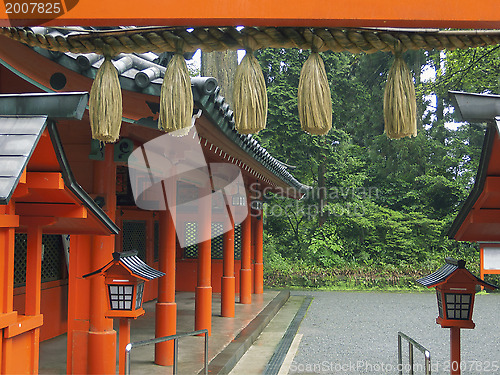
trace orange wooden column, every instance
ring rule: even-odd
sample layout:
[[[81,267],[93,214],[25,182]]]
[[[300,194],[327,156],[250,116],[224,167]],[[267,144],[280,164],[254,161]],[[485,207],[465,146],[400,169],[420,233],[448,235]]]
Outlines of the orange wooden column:
[[[176,242],[175,219],[176,213],[175,206],[169,207],[164,211],[160,211],[159,218],[159,270],[167,274],[158,280],[158,301],[156,305],[155,338],[162,337],[176,334],[177,314],[177,306],[175,302],[176,251]],[[174,356],[174,342],[171,340],[166,342],[155,344],[155,363],[159,365],[172,365]],[[163,185],[163,189],[172,189],[170,197],[175,196],[175,184],[171,186],[167,186]],[[166,195],[164,193],[164,201],[167,202]]]
[[[251,260],[251,216],[249,213],[241,225],[241,259],[240,282],[240,303],[245,304],[251,304],[252,281]]]
[[[0,326],[2,335],[0,337],[0,370],[2,374],[7,373],[8,363],[13,361],[9,356],[9,352],[6,348],[5,341],[11,341],[5,337],[2,331],[8,326],[17,320],[17,312],[13,311],[14,258],[14,243],[15,227],[19,227],[19,217],[14,214],[14,205],[12,202],[5,206],[0,206],[0,245],[2,250],[0,254]]]
[[[199,217],[198,224],[199,238],[207,238],[209,239],[198,243],[197,286],[195,289],[195,330],[207,329],[210,336],[211,334],[212,296],[211,277],[211,211],[212,211],[210,194],[211,188],[205,190],[206,196],[200,195],[204,197],[199,200]]]
[[[254,294],[263,294],[263,223],[262,210],[259,210],[253,221],[254,225],[253,231],[254,235],[254,240],[255,248],[254,257],[255,261],[254,268]]]
[[[221,279],[221,316],[226,317],[235,317],[235,287],[234,264],[234,223],[231,217],[231,229],[223,234],[223,275]]]
[[[28,227],[27,234],[27,248],[26,271],[25,316],[35,316],[40,315],[41,293],[41,274],[42,252],[42,229],[40,225],[33,224]],[[31,355],[29,359],[31,368],[34,374],[38,374],[39,354],[39,328],[35,328],[28,333],[31,337]]]
[[[116,333],[113,329],[113,320],[105,317],[107,307],[106,290],[104,281],[102,277],[95,277],[90,280],[90,304],[89,308],[90,330],[88,337],[88,349],[87,368],[88,374],[116,374]],[[113,160],[114,145],[109,144],[105,146],[105,160],[94,162],[94,189],[93,193],[103,197],[105,201],[104,211],[114,222],[116,214],[116,167]],[[91,251],[91,271],[98,269],[110,261],[115,247],[115,236],[93,236]]]

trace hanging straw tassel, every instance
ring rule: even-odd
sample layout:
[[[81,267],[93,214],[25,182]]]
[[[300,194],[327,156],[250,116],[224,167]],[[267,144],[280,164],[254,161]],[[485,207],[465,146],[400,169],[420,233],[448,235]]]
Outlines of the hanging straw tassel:
[[[90,91],[89,104],[89,114],[92,133],[92,138],[104,142],[112,143],[118,141],[122,119],[122,95],[117,71],[111,61],[111,58],[107,55],[104,61],[98,70]]]
[[[395,139],[406,137],[415,137],[417,134],[417,120],[416,97],[413,79],[410,71],[403,59],[400,42],[395,49],[395,59],[389,71],[384,94],[384,111],[385,131],[388,137]]]
[[[298,108],[300,121],[302,130],[315,135],[326,135],[332,127],[332,102],[330,89],[323,60],[317,51],[317,47],[314,43],[312,52],[302,68],[298,88]]]
[[[172,58],[167,67],[162,84],[160,96],[160,110],[158,128],[167,132],[171,132],[175,136],[183,136],[188,134],[192,125],[192,118],[194,105],[191,84],[191,80],[187,66],[181,51],[177,51]]]
[[[252,134],[257,133],[266,127],[268,105],[268,101],[264,77],[259,63],[253,54],[252,49],[247,49],[246,53],[238,67],[235,75],[234,82],[233,100],[235,127],[240,134]]]

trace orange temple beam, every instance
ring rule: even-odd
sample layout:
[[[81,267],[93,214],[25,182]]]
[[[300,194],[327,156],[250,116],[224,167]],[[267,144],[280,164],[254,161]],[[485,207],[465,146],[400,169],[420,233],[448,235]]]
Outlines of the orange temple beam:
[[[469,28],[475,29],[486,28],[500,28],[500,3],[496,0],[484,0],[479,4],[465,0],[451,0],[410,2],[397,0],[358,0],[330,3],[323,0],[313,0],[306,2],[299,0],[222,0],[215,2],[209,2],[202,0],[193,0],[189,2],[163,1],[145,1],[140,7],[132,0],[118,1],[82,0],[78,2],[67,2],[69,7],[65,13],[63,8],[60,16],[47,22],[47,14],[6,14],[5,3],[0,1],[0,26],[16,25],[39,25],[41,20],[45,18],[45,25],[61,26],[86,25],[102,26],[131,25],[212,26],[304,26],[327,27],[380,27]],[[76,3],[73,8],[70,3]]]

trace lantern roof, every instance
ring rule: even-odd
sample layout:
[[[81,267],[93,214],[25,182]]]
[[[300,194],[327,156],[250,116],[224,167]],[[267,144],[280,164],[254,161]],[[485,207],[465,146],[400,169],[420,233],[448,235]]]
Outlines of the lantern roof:
[[[84,275],[83,278],[85,278],[100,274],[103,274],[111,267],[118,264],[125,268],[133,276],[146,281],[152,280],[164,276],[164,273],[151,267],[136,255],[139,254],[135,249],[130,251],[118,252],[113,252],[113,259],[107,264],[94,272]]]
[[[446,282],[451,279],[453,275],[457,274],[459,272],[468,276],[476,285],[480,285],[491,290],[498,288],[495,285],[488,283],[472,274],[472,273],[465,268],[466,261],[462,260],[458,260],[451,258],[447,257],[445,260],[446,264],[442,267],[436,271],[416,281],[427,288],[438,286]]]

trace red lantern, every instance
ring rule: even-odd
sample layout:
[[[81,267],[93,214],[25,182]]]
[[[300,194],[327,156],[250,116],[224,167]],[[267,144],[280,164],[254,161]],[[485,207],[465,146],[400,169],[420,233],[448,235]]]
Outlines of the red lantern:
[[[165,274],[152,268],[142,261],[137,255],[137,251],[129,251],[125,252],[117,252],[113,253],[113,260],[99,270],[83,276],[84,278],[99,275],[104,275],[107,293],[108,307],[106,314],[106,318],[136,318],[144,314],[144,310],[142,305],[144,286],[144,281],[148,281],[165,275]]]
[[[460,374],[461,365],[460,360],[460,328],[466,328],[473,329],[475,325],[472,319],[474,300],[477,285],[482,286],[490,290],[497,289],[497,287],[482,280],[474,275],[465,268],[465,261],[446,258],[446,264],[435,272],[416,281],[429,288],[436,287],[436,291],[438,306],[438,316],[435,322],[445,328],[450,328],[450,374]]]

